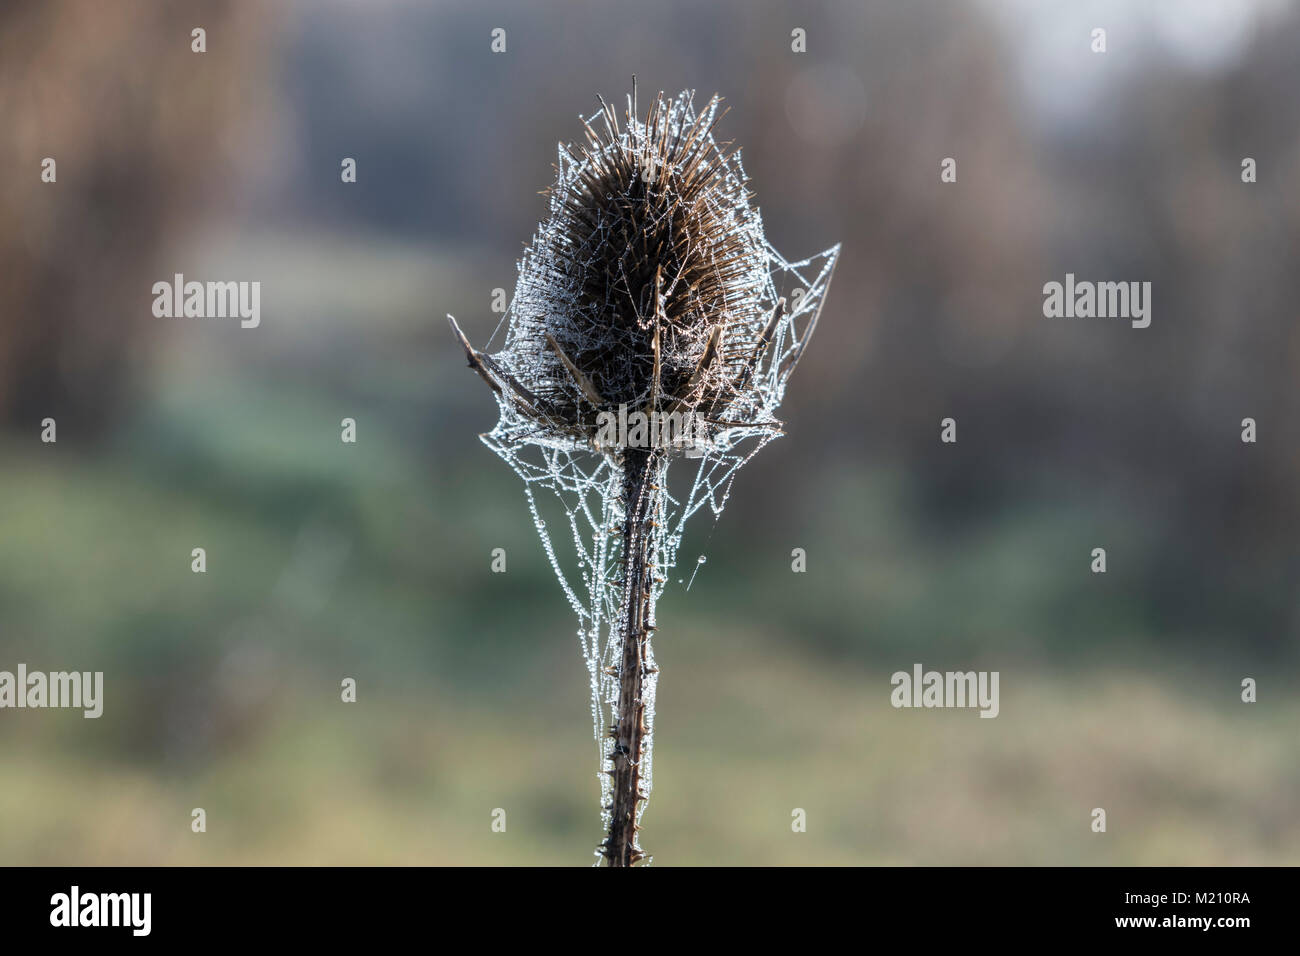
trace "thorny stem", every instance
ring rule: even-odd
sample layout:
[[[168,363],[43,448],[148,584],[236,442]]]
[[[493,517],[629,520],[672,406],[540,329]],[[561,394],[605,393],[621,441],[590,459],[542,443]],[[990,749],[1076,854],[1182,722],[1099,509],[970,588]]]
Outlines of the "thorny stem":
[[[653,671],[649,650],[653,618],[653,595],[655,559],[654,509],[658,498],[655,487],[664,467],[663,452],[643,449],[626,449],[624,457],[623,583],[627,614],[621,625],[621,645],[617,673],[619,684],[616,721],[610,732],[614,742],[609,759],[613,786],[610,829],[601,849],[611,867],[630,867],[646,856],[637,842],[637,804],[648,796],[641,791],[641,763],[650,732],[645,720],[645,703],[642,696],[645,677]]]

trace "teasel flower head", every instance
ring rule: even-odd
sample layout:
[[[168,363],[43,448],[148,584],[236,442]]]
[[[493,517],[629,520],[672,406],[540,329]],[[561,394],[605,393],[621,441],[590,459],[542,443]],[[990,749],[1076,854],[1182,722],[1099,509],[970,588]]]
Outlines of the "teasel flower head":
[[[503,349],[491,354],[477,350],[450,319],[471,366],[495,392],[501,414],[495,429],[481,437],[523,480],[530,510],[553,569],[581,624],[578,633],[590,679],[594,736],[599,750],[602,818],[606,835],[596,854],[612,866],[631,866],[648,858],[637,837],[652,784],[654,717],[658,669],[652,649],[657,600],[675,563],[686,520],[703,506],[720,515],[735,474],[763,444],[783,433],[775,415],[788,378],[815,327],[839,252],[838,245],[810,259],[789,263],[768,243],[737,152],[713,139],[721,103],[716,95],[698,113],[689,91],[667,101],[661,93],[641,115],[634,85],[622,121],[608,104],[586,122],[586,143],[560,147],[556,181],[548,191],[549,211],[521,260]],[[668,494],[668,463],[680,454],[700,459],[695,477],[682,495]],[[564,516],[553,535],[535,491],[539,487],[554,493]],[[611,419],[637,416],[659,422],[644,428],[608,428]],[[686,442],[663,441],[681,422],[688,422]]]
[[[494,355],[476,352],[456,326],[470,363],[498,394],[504,431],[514,440],[566,448],[584,446],[617,455],[601,428],[603,412],[612,415],[621,407],[646,414],[693,416],[711,445],[721,434],[780,433],[775,413],[785,381],[813,328],[839,247],[824,253],[823,283],[816,290],[800,289],[804,327],[796,339],[785,294],[773,284],[784,262],[768,244],[737,152],[714,140],[714,127],[723,115],[716,95],[697,113],[690,91],[667,101],[661,92],[641,117],[634,85],[623,120],[602,98],[600,112],[585,122],[586,143],[560,147],[556,182],[548,189],[549,212],[520,261],[505,347]]]

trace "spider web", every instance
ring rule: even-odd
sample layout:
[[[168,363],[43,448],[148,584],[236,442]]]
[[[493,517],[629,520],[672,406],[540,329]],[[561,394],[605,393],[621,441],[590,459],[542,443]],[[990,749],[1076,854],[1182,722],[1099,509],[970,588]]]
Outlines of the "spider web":
[[[623,464],[617,450],[600,451],[564,430],[538,427],[537,420],[519,409],[508,390],[496,392],[501,420],[482,440],[523,480],[528,506],[550,564],[579,623],[577,634],[590,685],[592,726],[599,757],[597,768],[604,828],[609,830],[613,780],[605,773],[615,742],[606,732],[616,718],[622,622],[627,619],[627,596],[623,591],[621,526],[625,517]],[[839,252],[839,246],[798,262],[787,261],[765,240],[760,213],[741,200],[731,211],[737,228],[750,236],[750,279],[743,311],[767,319],[783,297],[788,304],[741,397],[709,429],[705,441],[664,461],[651,501],[653,570],[647,624],[655,626],[654,608],[675,566],[687,520],[706,507],[717,520],[725,507],[736,472],[765,445],[782,434],[776,412],[784,396],[785,384],[815,327]],[[573,304],[573,291],[545,280],[536,258],[548,247],[545,224],[519,266],[519,280],[508,314],[508,332],[503,353],[513,374],[531,382],[554,375],[554,358],[538,347],[529,318],[544,315],[562,323]],[[657,666],[648,640],[642,694],[646,729],[640,765],[641,789],[651,793]],[[561,147],[558,167],[559,187],[583,175],[585,164]],[[692,99],[685,93],[674,101],[669,122],[686,125],[695,119]],[[633,119],[609,149],[623,148],[647,134],[644,126]],[[666,474],[673,461],[690,476],[690,483],[671,494]],[[738,152],[725,159],[729,175],[746,181]],[[564,191],[552,191],[552,213]],[[642,800],[637,809],[638,823],[647,803]],[[715,99],[704,111],[708,115],[718,108]]]
[[[531,424],[517,420],[506,397],[497,397],[503,416],[495,429],[481,438],[523,480],[528,506],[550,564],[579,623],[578,636],[590,683],[593,733],[599,752],[600,807],[610,804],[612,781],[604,772],[614,741],[605,734],[617,707],[618,679],[606,669],[618,666],[620,648],[620,624],[627,617],[621,577],[622,537],[617,531],[625,516],[622,465],[613,454],[603,454],[577,441],[539,436]],[[770,312],[781,292],[806,291],[777,327],[768,356],[755,373],[754,383],[762,408],[761,425],[726,428],[712,435],[699,457],[675,459],[677,468],[694,469],[689,488],[675,497],[661,478],[651,507],[656,519],[650,622],[655,625],[653,609],[676,563],[686,521],[706,507],[717,520],[725,507],[736,472],[765,445],[781,435],[774,413],[782,400],[787,379],[813,329],[840,247],[795,263],[787,262],[768,244],[767,308]],[[652,648],[648,645],[643,694],[647,730],[641,764],[642,786],[648,795],[652,788],[655,692],[657,681]],[[539,493],[555,497],[563,510],[563,526],[546,522],[538,501]],[[609,809],[603,809],[603,827],[609,828]]]

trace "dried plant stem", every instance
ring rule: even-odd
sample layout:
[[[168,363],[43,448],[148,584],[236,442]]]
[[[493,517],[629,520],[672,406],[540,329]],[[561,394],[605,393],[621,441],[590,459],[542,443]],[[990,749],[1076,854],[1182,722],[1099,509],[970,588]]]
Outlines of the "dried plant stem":
[[[608,829],[598,851],[610,866],[627,867],[649,859],[638,843],[639,816],[651,787],[656,675],[651,639],[655,631],[655,601],[676,558],[685,521],[706,503],[716,517],[724,504],[734,472],[783,429],[775,416],[789,375],[814,328],[839,246],[822,254],[819,275],[811,259],[789,264],[768,243],[737,152],[716,142],[712,132],[723,112],[715,95],[698,113],[691,90],[667,100],[661,92],[647,113],[639,114],[635,81],[624,124],[603,99],[601,112],[585,122],[587,144],[561,147],[556,181],[549,194],[549,214],[521,259],[505,345],[493,355],[476,351],[452,318],[451,325],[471,367],[492,389],[502,416],[484,441],[528,483],[529,503],[550,562],[581,621],[584,660],[591,669],[594,716],[600,737],[602,814]],[[653,436],[655,414],[693,418],[693,446],[702,456],[687,498],[676,502],[665,493],[669,456],[700,457],[684,447],[636,441],[624,427],[633,414],[644,416]],[[579,568],[563,568],[552,535],[536,511],[533,487],[550,487],[564,504]],[[805,293],[790,311],[774,290],[793,287]],[[617,408],[617,437],[606,431]],[[584,597],[572,585],[579,577],[587,587]]]
[[[637,805],[648,796],[641,791],[641,764],[650,732],[646,721],[643,691],[646,676],[655,671],[649,647],[653,625],[653,576],[655,572],[654,533],[655,509],[659,499],[657,486],[663,475],[665,460],[661,452],[642,449],[628,449],[624,456],[624,490],[625,512],[622,543],[624,560],[623,581],[626,610],[622,625],[618,669],[619,687],[616,722],[610,732],[614,740],[608,771],[613,780],[610,830],[602,848],[610,867],[630,867],[646,855],[637,842]]]

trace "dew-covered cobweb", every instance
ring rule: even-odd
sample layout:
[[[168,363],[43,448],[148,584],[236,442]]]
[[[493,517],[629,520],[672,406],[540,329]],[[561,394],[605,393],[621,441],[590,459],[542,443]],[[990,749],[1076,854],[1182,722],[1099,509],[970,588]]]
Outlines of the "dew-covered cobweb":
[[[598,751],[597,775],[605,830],[609,827],[612,783],[605,771],[615,742],[606,733],[617,713],[618,679],[614,674],[621,651],[621,624],[627,618],[622,575],[623,470],[618,449],[597,451],[587,442],[556,430],[539,428],[537,421],[517,408],[509,388],[497,394],[501,420],[482,440],[522,478],[528,506],[547,557],[578,622],[578,638],[589,681],[593,735]],[[782,433],[776,412],[783,398],[786,383],[816,323],[839,251],[838,245],[810,259],[788,262],[766,241],[759,212],[747,206],[735,210],[737,228],[752,231],[753,288],[761,301],[745,303],[749,312],[767,318],[782,297],[788,304],[740,402],[721,417],[729,424],[711,427],[705,445],[669,459],[675,491],[664,474],[658,482],[649,513],[656,515],[653,542],[654,566],[649,623],[655,625],[653,606],[670,579],[690,581],[706,560],[703,554],[692,558],[678,579],[672,579],[687,520],[705,508],[716,520],[726,505],[735,474],[758,450]],[[538,250],[546,248],[545,224],[519,266],[519,282],[503,322],[507,328],[504,353],[510,355],[516,376],[527,380],[530,350],[539,365],[547,359],[529,342],[520,342],[518,316],[556,315],[572,305],[568,290],[536,279]],[[651,793],[657,670],[649,647],[642,691],[647,731],[640,765],[642,789]],[[561,147],[558,168],[561,185],[583,174],[583,163]],[[690,98],[683,95],[673,105],[673,122],[688,123],[695,119]],[[727,157],[730,174],[744,178],[738,152]],[[620,133],[624,138],[644,133],[633,121]],[[564,190],[554,189],[552,213]],[[638,805],[638,821],[647,804]]]

